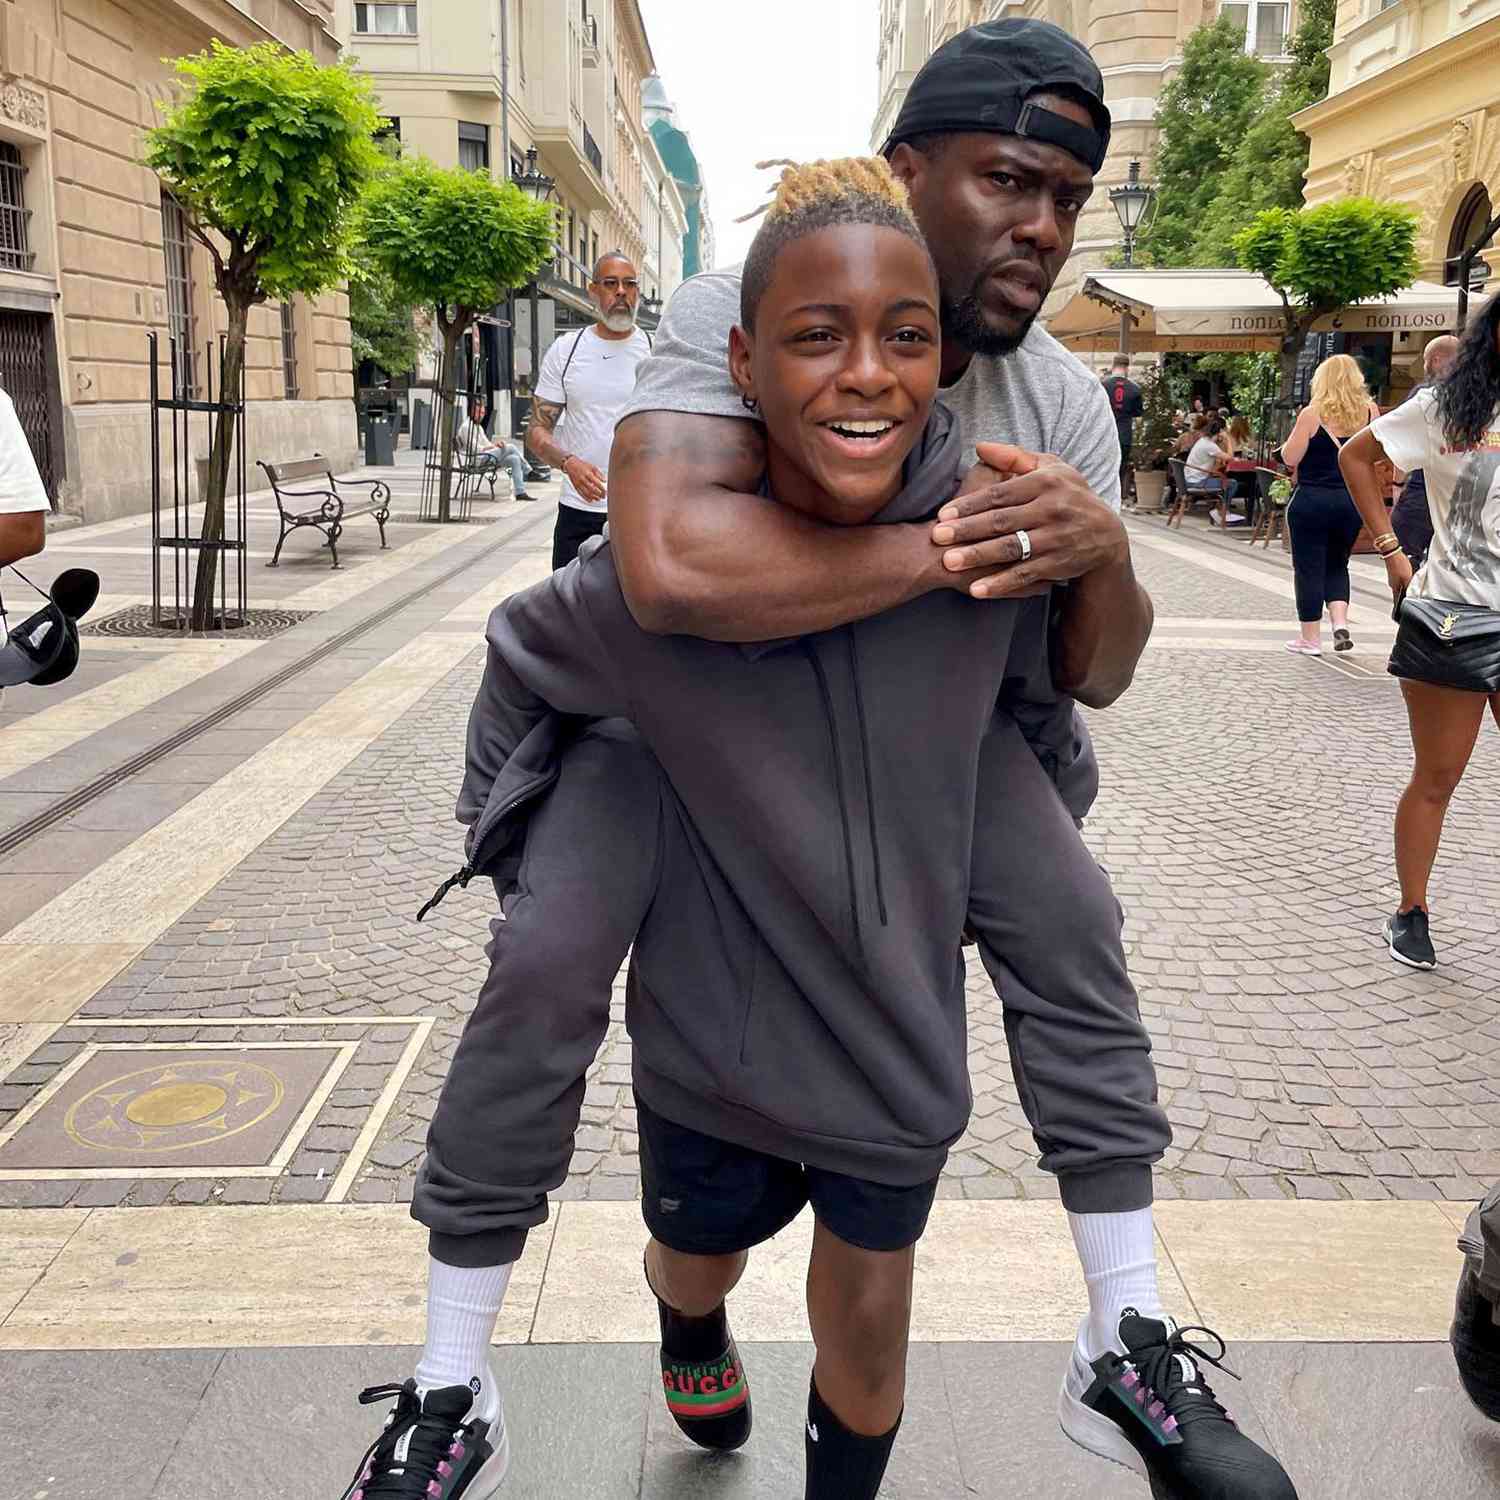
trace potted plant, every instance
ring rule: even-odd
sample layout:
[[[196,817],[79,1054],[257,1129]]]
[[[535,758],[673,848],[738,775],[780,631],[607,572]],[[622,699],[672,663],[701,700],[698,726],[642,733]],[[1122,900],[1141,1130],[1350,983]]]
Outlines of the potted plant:
[[[1146,513],[1160,513],[1166,484],[1168,461],[1176,441],[1172,394],[1162,364],[1158,363],[1151,370],[1142,384],[1143,413],[1137,423],[1133,453],[1138,456],[1135,472],[1136,511]]]

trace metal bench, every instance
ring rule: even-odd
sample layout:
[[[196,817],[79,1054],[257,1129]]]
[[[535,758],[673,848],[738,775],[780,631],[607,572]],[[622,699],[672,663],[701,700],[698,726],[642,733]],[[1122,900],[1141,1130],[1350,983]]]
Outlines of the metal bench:
[[[321,454],[311,458],[276,464],[258,461],[268,478],[277,503],[281,530],[272,560],[266,566],[276,567],[287,535],[301,527],[314,527],[325,534],[334,569],[338,568],[337,542],[347,518],[372,514],[379,528],[382,548],[388,547],[384,527],[390,511],[390,488],[383,480],[337,480]],[[314,478],[326,480],[326,488],[292,489],[287,486]],[[300,507],[302,500],[318,501],[316,505]]]

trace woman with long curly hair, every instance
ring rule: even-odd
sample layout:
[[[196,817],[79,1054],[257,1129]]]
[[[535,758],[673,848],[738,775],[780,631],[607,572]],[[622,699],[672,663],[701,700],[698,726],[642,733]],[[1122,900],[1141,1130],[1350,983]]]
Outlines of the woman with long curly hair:
[[[1345,446],[1339,459],[1351,493],[1386,563],[1400,627],[1389,670],[1402,680],[1415,758],[1414,770],[1395,814],[1395,856],[1401,890],[1399,910],[1384,926],[1392,957],[1412,967],[1431,970],[1437,962],[1429,931],[1428,884],[1449,803],[1471,757],[1487,705],[1500,723],[1500,296],[1495,296],[1474,320],[1446,377],[1377,421]],[[1403,470],[1425,472],[1434,528],[1426,563],[1416,572],[1386,522],[1378,466],[1388,461]]]
[[[1325,607],[1333,623],[1334,651],[1349,651],[1354,644],[1347,624],[1350,595],[1349,560],[1362,522],[1339,468],[1340,448],[1378,414],[1359,366],[1351,356],[1340,354],[1325,360],[1313,375],[1310,397],[1281,451],[1286,464],[1296,469],[1296,488],[1287,512],[1293,561],[1300,636],[1286,645],[1293,654],[1322,655],[1321,622]]]

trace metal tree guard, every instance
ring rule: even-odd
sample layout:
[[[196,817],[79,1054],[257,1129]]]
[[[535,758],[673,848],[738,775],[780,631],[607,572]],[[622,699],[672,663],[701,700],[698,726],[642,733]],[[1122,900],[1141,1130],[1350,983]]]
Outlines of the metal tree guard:
[[[190,628],[197,557],[205,550],[217,552],[216,588],[210,620],[220,632],[245,625],[247,609],[247,536],[245,415],[246,385],[243,365],[238,402],[222,399],[224,341],[221,337],[217,356],[221,400],[214,400],[214,350],[212,342],[205,347],[206,400],[193,397],[188,352],[170,339],[171,396],[163,400],[160,388],[159,335],[148,333],[152,427],[152,624],[186,633]],[[226,412],[234,422],[226,486],[223,537],[207,541],[192,531],[190,498],[194,461],[194,417],[203,417],[204,452],[211,455],[216,418]],[[170,416],[170,530],[163,497],[163,414]],[[163,566],[166,555],[171,557],[173,591],[171,612],[164,610]],[[204,501],[209,459],[199,459],[200,502]],[[229,558],[235,557],[233,609],[231,605]]]
[[[439,351],[433,389],[433,428],[424,461],[419,516],[424,521],[437,519],[444,423],[452,430],[458,425],[458,414],[477,394],[489,389],[485,366],[488,358],[478,348],[478,342],[467,330],[454,347],[458,366],[452,405],[445,405],[443,393],[446,386],[446,350]],[[463,454],[455,438],[451,450],[452,474],[450,482],[451,517],[467,520],[479,481],[471,454]]]

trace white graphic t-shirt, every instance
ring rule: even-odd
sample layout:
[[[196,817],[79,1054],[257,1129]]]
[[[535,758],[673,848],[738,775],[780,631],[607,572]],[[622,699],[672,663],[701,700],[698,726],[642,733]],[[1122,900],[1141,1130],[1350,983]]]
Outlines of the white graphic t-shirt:
[[[1474,604],[1500,610],[1500,407],[1481,443],[1471,448],[1451,448],[1445,440],[1435,391],[1425,387],[1395,410],[1373,422],[1371,428],[1390,460],[1402,471],[1424,471],[1433,526],[1433,539],[1426,563],[1415,575],[1409,592],[1416,597]]]
[[[596,466],[606,477],[616,423],[634,392],[636,369],[651,350],[645,333],[637,327],[627,339],[603,339],[592,326],[556,339],[543,358],[535,393],[541,400],[566,406],[556,434],[563,449]],[[560,503],[596,514],[607,510],[607,498],[595,504],[585,500],[564,476]]]

